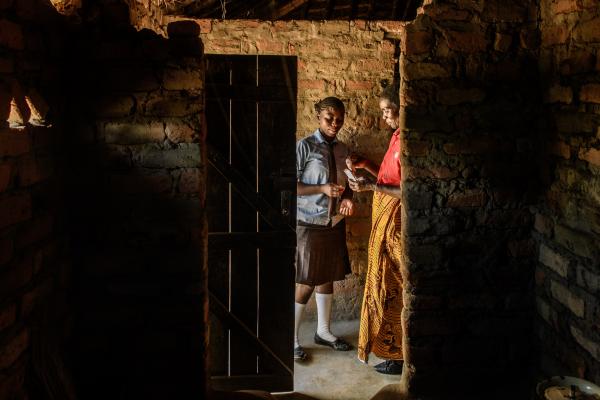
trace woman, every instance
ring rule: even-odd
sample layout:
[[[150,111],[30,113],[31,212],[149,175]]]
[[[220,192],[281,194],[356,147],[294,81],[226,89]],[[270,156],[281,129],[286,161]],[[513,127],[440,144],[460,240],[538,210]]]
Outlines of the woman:
[[[297,231],[295,315],[294,359],[298,361],[306,360],[308,356],[298,341],[298,333],[304,308],[315,288],[317,309],[318,327],[314,337],[315,343],[327,346],[339,351],[346,351],[352,349],[348,343],[332,334],[329,327],[332,304],[333,281],[343,280],[350,271],[349,261],[345,238],[345,222],[343,217],[353,215],[352,191],[346,189],[344,169],[345,161],[349,154],[347,146],[335,138],[344,124],[345,108],[340,99],[333,97],[328,97],[314,104],[319,127],[313,134],[297,142],[296,149],[297,175]]]
[[[372,175],[377,177],[376,183],[366,180],[349,181],[351,189],[356,192],[373,191],[372,226],[368,250],[368,268],[362,307],[359,337],[358,358],[366,363],[371,352],[386,361],[375,366],[375,371],[386,374],[400,374],[402,370],[402,329],[401,325],[402,297],[402,279],[400,271],[401,195],[401,179],[399,123],[399,103],[398,86],[392,85],[385,88],[381,96],[379,105],[387,125],[394,129],[388,149],[380,166],[360,156],[352,155],[347,163],[353,170],[357,168],[366,170]]]

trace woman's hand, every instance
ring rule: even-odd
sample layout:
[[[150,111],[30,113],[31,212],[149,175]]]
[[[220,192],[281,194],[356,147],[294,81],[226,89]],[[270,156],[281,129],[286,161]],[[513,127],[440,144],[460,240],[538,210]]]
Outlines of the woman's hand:
[[[351,153],[346,159],[346,164],[351,171],[355,172],[356,168],[361,168],[361,169],[365,168],[365,167],[368,162],[368,160],[364,157],[355,153]]]
[[[322,193],[328,196],[329,197],[340,197],[344,191],[345,187],[334,183],[328,183],[323,185],[322,186]]]
[[[350,180],[348,181],[351,189],[356,192],[370,191],[374,191],[376,186],[376,184],[372,182],[365,180],[361,179],[356,181]]]
[[[345,216],[349,216],[353,215],[354,210],[354,206],[352,200],[348,199],[343,199],[340,203],[339,209],[339,213]]]

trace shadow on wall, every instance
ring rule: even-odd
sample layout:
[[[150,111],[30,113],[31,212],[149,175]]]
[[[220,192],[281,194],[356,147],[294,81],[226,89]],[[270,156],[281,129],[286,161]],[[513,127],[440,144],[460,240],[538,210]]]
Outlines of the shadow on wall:
[[[137,32],[130,27],[126,5],[107,1],[108,7],[92,2],[82,13],[83,24],[73,28],[70,58],[66,62],[64,80],[69,84],[68,125],[69,174],[67,183],[73,256],[72,301],[74,315],[70,360],[79,397],[87,399],[164,398],[183,398],[190,393],[204,394],[206,320],[204,302],[205,271],[203,264],[203,190],[204,184],[202,124],[203,100],[202,46],[197,29],[184,23],[169,27],[170,40],[165,39],[147,30]]]

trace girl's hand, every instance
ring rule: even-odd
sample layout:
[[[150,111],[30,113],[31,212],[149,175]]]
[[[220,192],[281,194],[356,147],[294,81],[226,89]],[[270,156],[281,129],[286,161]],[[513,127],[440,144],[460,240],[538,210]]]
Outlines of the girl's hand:
[[[353,214],[354,210],[354,206],[352,200],[348,199],[344,199],[340,202],[339,213],[345,216],[350,216]]]
[[[322,193],[328,196],[329,197],[340,197],[344,191],[345,187],[334,183],[328,183],[323,185],[322,186]]]
[[[368,161],[365,157],[362,156],[355,153],[352,153],[351,155],[347,157],[346,162],[347,165],[349,169],[353,172],[355,172],[356,168],[364,168]]]

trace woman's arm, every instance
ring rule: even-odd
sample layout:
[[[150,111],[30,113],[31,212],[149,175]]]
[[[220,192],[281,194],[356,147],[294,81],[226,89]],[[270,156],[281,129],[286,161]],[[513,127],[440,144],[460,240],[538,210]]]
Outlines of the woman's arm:
[[[379,171],[380,166],[374,162],[368,159],[357,154],[351,154],[347,159],[347,164],[350,169],[354,172],[357,168],[366,170],[373,176],[377,176]]]
[[[364,181],[349,181],[350,188],[356,192],[369,191],[380,192],[391,196],[397,198],[401,198],[402,190],[401,186],[393,186]]]

